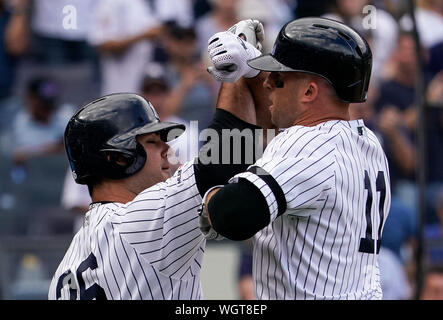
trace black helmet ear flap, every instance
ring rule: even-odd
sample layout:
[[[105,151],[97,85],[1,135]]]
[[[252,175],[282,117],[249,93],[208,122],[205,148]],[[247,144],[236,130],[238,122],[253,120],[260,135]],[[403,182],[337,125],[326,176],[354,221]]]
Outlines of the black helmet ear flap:
[[[106,156],[105,156],[107,161],[110,162],[114,163],[122,167],[129,167],[132,163],[134,161],[134,157],[131,155],[120,152],[116,150],[105,150]]]
[[[134,156],[132,157],[133,161],[126,169],[126,174],[129,176],[134,174],[142,169],[145,164],[147,159],[147,155],[145,150],[141,144],[137,142],[136,145],[136,151]]]
[[[129,151],[120,149],[107,149],[101,150],[105,161],[102,162],[103,166],[101,169],[101,176],[110,179],[120,179],[128,177],[134,174],[140,170],[144,165],[146,161],[146,153],[144,149],[141,145],[137,143],[136,152]]]

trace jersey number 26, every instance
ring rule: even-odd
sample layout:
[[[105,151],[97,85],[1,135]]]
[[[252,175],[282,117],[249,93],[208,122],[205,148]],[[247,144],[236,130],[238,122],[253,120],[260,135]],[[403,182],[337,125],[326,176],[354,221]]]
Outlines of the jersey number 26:
[[[96,283],[86,289],[84,280],[82,275],[85,270],[89,269],[93,270],[97,268],[97,261],[95,256],[91,253],[83,262],[81,262],[76,271],[76,276],[78,281],[80,294],[79,296],[80,300],[91,300],[95,299],[100,300],[107,300],[106,295],[102,287],[101,287]],[[69,292],[70,296],[70,300],[77,300],[77,289],[74,282],[73,276],[70,270],[62,274],[59,278],[56,289],[56,299],[58,300],[61,296],[61,291],[64,285],[69,285],[70,287]]]

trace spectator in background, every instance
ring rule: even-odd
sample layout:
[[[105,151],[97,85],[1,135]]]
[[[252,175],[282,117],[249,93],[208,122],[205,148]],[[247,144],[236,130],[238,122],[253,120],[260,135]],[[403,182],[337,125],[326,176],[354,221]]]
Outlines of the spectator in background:
[[[143,78],[140,93],[143,97],[152,103],[155,107],[161,121],[174,122],[189,125],[189,123],[175,114],[175,108],[168,108],[169,106],[167,103],[168,97],[171,93],[171,87],[167,78],[167,69],[163,65],[156,63],[151,63],[147,69]]]
[[[394,105],[401,111],[408,111],[414,113],[416,113],[411,111],[416,109],[412,106],[415,100],[415,94],[414,90],[416,70],[417,69],[415,53],[415,42],[412,35],[407,32],[403,32],[398,36],[397,46],[391,58],[391,66],[392,72],[391,77],[382,83],[380,87],[380,97],[377,102],[377,106],[380,110],[385,105],[390,104]],[[411,116],[404,121],[411,132],[415,129],[415,116]]]
[[[443,192],[443,139],[443,50],[443,40],[429,49],[429,60],[428,69],[431,80],[427,88],[426,96],[428,105],[427,112],[427,143],[431,151],[428,157],[428,182],[429,184],[427,193],[428,197],[429,209],[431,223],[436,221],[434,212],[436,212],[437,195]]]
[[[428,148],[427,157],[428,163],[427,168],[428,178],[427,180],[428,184],[426,192],[427,200],[427,214],[424,232],[427,264],[431,267],[425,278],[425,286],[423,292],[423,299],[443,299],[443,275],[442,271],[443,267],[443,169],[442,165],[443,161],[443,111],[441,107],[443,104],[443,71],[441,67],[443,56],[435,58],[441,61],[435,61],[433,73],[436,73],[429,85],[427,89],[427,97],[428,107],[426,111],[427,119],[427,142]]]
[[[400,0],[373,0],[374,4],[377,8],[381,8],[391,13],[396,20],[398,21],[404,14],[409,8],[409,3],[408,1]]]
[[[415,85],[416,68],[415,45],[414,38],[408,33],[404,32],[399,35],[398,46],[392,58],[393,77],[381,84],[379,98],[376,104],[379,120],[378,127],[383,136],[387,149],[387,153],[391,168],[391,181],[393,185],[393,189],[404,204],[416,211],[417,203],[417,191],[414,179],[416,166],[415,159],[415,141],[417,126],[417,113]],[[441,147],[443,142],[443,113],[440,108],[426,108],[427,167],[427,180],[428,184],[426,192],[428,209],[426,216],[427,223],[433,223],[437,221],[435,214],[435,202],[437,194],[443,189],[443,169],[441,165],[443,161],[443,151]],[[427,73],[425,73],[425,81],[427,85],[427,100],[430,105],[437,105],[443,101],[443,74],[438,66],[438,62],[434,62],[433,73],[440,72],[430,81]],[[434,61],[441,60],[441,58],[435,58]]]
[[[147,70],[143,80],[140,92],[142,96],[154,105],[161,121],[171,122],[183,124],[186,126],[186,132],[176,139],[169,142],[170,148],[168,158],[171,164],[171,174],[173,174],[180,165],[198,156],[198,143],[195,142],[198,140],[198,132],[190,127],[190,122],[179,117],[174,113],[175,109],[169,107],[168,102],[169,97],[177,94],[173,91],[181,91],[180,87],[177,87],[173,90],[170,85],[166,76],[167,72],[164,66],[157,64],[151,64]]]
[[[226,30],[238,22],[237,9],[237,4],[238,0],[208,0],[212,8],[213,9],[196,21],[195,28],[197,36],[198,42],[198,47],[201,52],[206,52],[207,44],[208,39],[214,34]]]
[[[443,68],[443,41],[430,48],[429,51],[429,62],[428,67],[431,78],[437,76],[437,74],[442,72]],[[441,89],[439,92],[442,93]],[[439,99],[437,97],[435,100]]]
[[[212,9],[210,4],[209,3],[210,0],[193,0],[193,7],[192,5],[193,11],[193,15],[196,20],[208,13]]]
[[[437,219],[433,222],[428,222],[425,226],[424,230],[425,252],[426,265],[431,269],[437,267],[441,269],[439,275],[430,275],[426,282],[431,282],[427,285],[434,287],[436,279],[443,279],[443,275],[441,272],[443,268],[443,188],[440,188],[437,196],[435,196],[434,203],[434,215]],[[442,299],[443,295],[443,282],[440,282],[440,299]],[[427,290],[425,287],[425,295]],[[428,289],[432,291],[431,288]]]
[[[162,34],[162,30],[161,26],[146,1],[142,0],[99,0],[93,16],[89,37],[90,43],[98,48],[100,56],[102,72],[102,95],[118,92],[137,92],[140,87],[145,68],[152,59],[152,41]]]
[[[333,1],[329,0],[318,0],[314,1],[310,0],[294,0],[296,1],[289,1],[296,4],[292,4],[294,15],[297,18],[309,17],[314,16],[320,16],[326,13],[331,11],[333,5]]]
[[[194,22],[194,18],[193,5],[194,0],[150,0],[151,7],[160,21],[163,23],[170,21],[176,21],[180,26],[184,27],[188,27],[192,26]]]
[[[421,41],[421,45],[428,49],[442,42],[443,42],[443,1],[439,0],[417,0],[418,6],[415,15],[418,30]],[[413,25],[411,17],[407,14],[400,19],[400,25],[403,30],[412,31]]]
[[[206,66],[201,60],[200,52],[197,45],[196,33],[193,28],[184,28],[172,22],[167,28],[166,36],[163,39],[164,48],[168,56],[168,70],[167,72],[172,89],[165,103],[165,107],[168,115],[175,115],[187,121],[198,121],[198,125],[200,129],[206,128],[212,118],[214,110],[208,106],[214,105],[215,97],[215,83],[206,70]]]
[[[61,199],[61,203],[62,207],[66,209],[70,212],[75,215],[73,226],[73,234],[76,234],[82,226],[84,219],[84,214],[88,211],[90,203],[92,202],[87,186],[83,185],[77,184],[73,178],[71,169],[68,168],[64,181]]]
[[[427,102],[432,106],[437,107],[441,107],[443,104],[443,67],[440,67],[440,68],[430,82],[426,93]],[[441,56],[442,61],[443,60],[443,56]]]
[[[240,20],[253,19],[258,20],[263,23],[266,32],[264,42],[262,43],[263,47],[263,52],[271,51],[275,40],[282,26],[286,23],[294,18],[290,5],[287,1],[283,0],[238,0],[237,5],[237,14]]]
[[[415,211],[416,209],[416,188],[414,179],[415,169],[415,135],[417,110],[415,104],[415,87],[414,89],[416,68],[415,53],[415,44],[412,36],[406,33],[402,33],[399,37],[396,50],[392,58],[394,74],[392,78],[380,84],[380,91],[376,106],[379,122],[379,130],[383,135],[387,155],[390,165],[391,181],[394,193],[400,198],[402,202]]]
[[[74,110],[73,106],[65,105],[60,106],[56,103],[59,91],[58,85],[49,78],[41,77],[30,80],[27,86],[25,104],[23,109],[18,113],[13,122],[12,126],[13,156],[13,160],[15,164],[22,165],[30,158],[46,154],[61,152],[63,149],[63,142],[62,140],[65,127]]]
[[[424,287],[421,296],[420,300],[443,300],[443,266],[435,266],[430,268],[426,273],[424,283]]]
[[[48,65],[61,65],[69,63],[83,62],[93,57],[93,51],[87,41],[87,36],[91,22],[93,10],[97,0],[35,0],[33,4],[32,22],[31,26],[34,33],[34,40],[31,53],[38,62]]]
[[[377,8],[376,15],[376,19],[372,20],[377,22],[374,28],[370,28],[364,23],[365,15],[363,12],[364,7],[372,2],[368,0],[335,0],[336,4],[333,12],[323,15],[324,17],[340,21],[352,27],[365,37],[370,44],[373,52],[373,63],[371,84],[376,85],[384,75],[384,66],[390,57],[395,48],[396,41],[398,33],[398,27],[394,18],[387,12],[381,9]]]
[[[381,246],[379,257],[380,277],[383,294],[383,300],[406,300],[411,299],[412,289],[407,276],[404,266],[394,253],[385,247]]]
[[[427,160],[427,188],[426,192],[427,200],[427,216],[426,223],[434,223],[439,222],[443,224],[443,220],[435,214],[439,210],[437,205],[438,201],[443,204],[442,200],[437,199],[443,192],[443,108],[443,68],[431,81],[427,89],[427,100],[428,106],[426,110],[426,116]],[[443,60],[443,55],[439,58]],[[442,210],[443,205],[439,208]]]
[[[0,0],[0,93],[0,152],[4,153],[8,153],[8,138],[6,135],[9,130],[10,124],[13,118],[20,107],[13,95],[15,80],[15,76],[18,60],[27,50],[29,40],[28,11],[28,0],[18,0],[8,3],[4,0]]]

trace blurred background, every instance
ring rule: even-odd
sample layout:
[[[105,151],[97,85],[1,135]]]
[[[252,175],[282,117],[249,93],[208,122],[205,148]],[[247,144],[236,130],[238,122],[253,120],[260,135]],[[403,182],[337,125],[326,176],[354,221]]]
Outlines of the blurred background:
[[[188,124],[196,120],[201,131],[211,121],[219,86],[207,74],[206,44],[209,37],[245,18],[259,19],[264,23],[266,35],[264,50],[269,52],[280,28],[294,17],[323,16],[342,21],[358,30],[370,43],[375,58],[368,102],[351,106],[352,118],[361,118],[378,136],[389,159],[393,195],[391,210],[383,232],[380,266],[385,299],[443,299],[443,0],[415,1],[415,15],[410,15],[408,0],[130,0],[0,0],[0,299],[46,299],[50,281],[72,238],[79,228],[90,201],[88,190],[73,181],[64,153],[62,138],[67,121],[78,108],[95,98],[114,92],[137,92],[151,101],[162,119]],[[249,299],[253,297],[251,274],[251,241],[209,243],[204,260],[202,279],[205,299]]]

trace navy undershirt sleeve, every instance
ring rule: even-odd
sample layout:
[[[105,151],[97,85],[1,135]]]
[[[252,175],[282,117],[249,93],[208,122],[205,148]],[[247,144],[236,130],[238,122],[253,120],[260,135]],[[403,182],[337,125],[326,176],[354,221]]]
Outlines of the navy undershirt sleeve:
[[[208,128],[214,129],[219,135],[218,143],[209,139],[205,142],[204,146],[200,149],[200,153],[196,164],[194,164],[194,170],[197,187],[201,196],[204,196],[207,190],[216,185],[222,185],[227,184],[230,178],[241,172],[246,171],[248,167],[256,161],[255,156],[255,150],[257,142],[255,138],[255,134],[252,135],[253,139],[253,156],[252,161],[245,155],[246,143],[251,143],[242,138],[240,150],[233,150],[233,140],[231,137],[230,146],[230,156],[229,163],[223,165],[223,150],[221,134],[223,129],[237,129],[241,131],[245,129],[255,130],[261,128],[246,122],[238,118],[226,110],[217,108],[212,122]],[[206,151],[208,147],[213,148],[218,148],[218,159],[217,163],[207,163],[201,161],[202,157],[207,156]],[[239,164],[234,164],[234,155],[236,159],[240,159]],[[234,152],[240,152],[241,154],[234,154]]]

